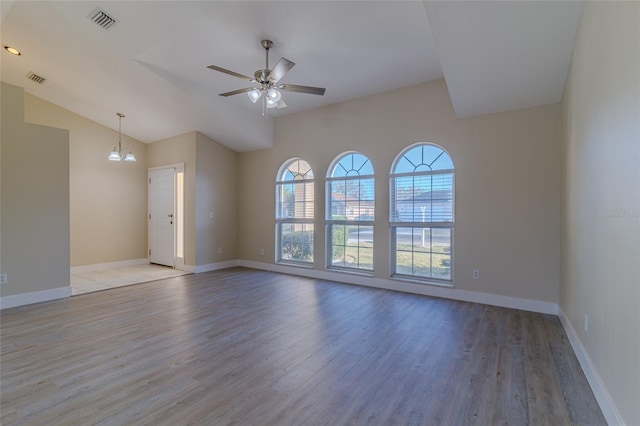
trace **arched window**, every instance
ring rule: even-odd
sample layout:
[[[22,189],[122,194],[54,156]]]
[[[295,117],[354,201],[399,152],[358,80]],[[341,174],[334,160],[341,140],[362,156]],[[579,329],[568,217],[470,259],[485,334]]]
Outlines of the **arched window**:
[[[450,156],[439,146],[428,143],[420,143],[406,148],[395,160],[391,170],[390,185],[390,218],[392,275],[397,276],[428,280],[452,281],[454,216],[454,166]]]
[[[367,157],[357,152],[348,152],[337,157],[329,168],[326,180],[326,216],[327,266],[331,268],[369,272],[373,271],[373,233],[375,202],[374,173],[373,165]]]
[[[279,170],[276,180],[276,236],[277,246],[276,261],[281,262],[305,264],[313,264],[314,220],[314,192],[313,171],[307,162],[297,157],[284,163]]]

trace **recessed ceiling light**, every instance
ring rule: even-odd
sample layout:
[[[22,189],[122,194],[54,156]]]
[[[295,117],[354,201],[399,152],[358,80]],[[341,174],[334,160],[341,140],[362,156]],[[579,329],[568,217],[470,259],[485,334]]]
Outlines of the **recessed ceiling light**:
[[[5,50],[6,50],[10,53],[14,55],[19,56],[21,55],[21,52],[17,49],[13,47],[5,45],[6,46],[3,46]]]

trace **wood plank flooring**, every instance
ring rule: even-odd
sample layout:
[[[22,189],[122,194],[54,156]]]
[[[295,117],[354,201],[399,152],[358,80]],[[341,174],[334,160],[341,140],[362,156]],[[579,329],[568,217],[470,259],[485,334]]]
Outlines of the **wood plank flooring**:
[[[606,423],[557,317],[553,316],[348,285],[241,268],[179,277],[8,310],[1,312],[1,425],[368,425],[602,425]]]

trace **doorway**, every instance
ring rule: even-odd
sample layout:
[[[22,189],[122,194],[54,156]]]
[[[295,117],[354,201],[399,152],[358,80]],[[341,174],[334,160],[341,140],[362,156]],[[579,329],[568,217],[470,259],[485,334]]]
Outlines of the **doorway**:
[[[149,169],[149,198],[148,202],[149,216],[148,236],[149,258],[150,263],[167,266],[180,269],[184,268],[184,164],[173,165]]]

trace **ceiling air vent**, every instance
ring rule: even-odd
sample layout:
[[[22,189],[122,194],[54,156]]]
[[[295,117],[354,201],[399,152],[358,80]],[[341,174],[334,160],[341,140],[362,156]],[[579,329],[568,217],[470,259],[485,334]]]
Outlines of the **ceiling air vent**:
[[[43,77],[36,74],[32,72],[29,72],[26,77],[30,80],[38,84],[42,84],[44,83],[46,79]]]
[[[95,8],[89,15],[89,19],[98,25],[105,29],[108,29],[115,24],[117,20],[109,15],[103,10],[99,8]]]

